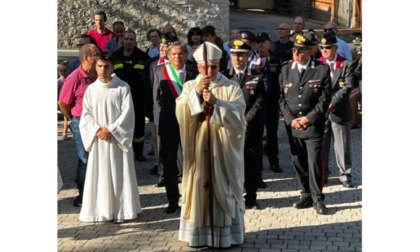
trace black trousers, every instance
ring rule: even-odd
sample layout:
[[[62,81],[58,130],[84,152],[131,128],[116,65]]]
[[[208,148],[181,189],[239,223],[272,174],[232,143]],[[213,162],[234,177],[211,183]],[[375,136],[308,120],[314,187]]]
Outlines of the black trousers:
[[[172,136],[166,135],[160,135],[159,156],[159,160],[163,167],[164,179],[166,194],[170,205],[177,205],[180,197],[179,192],[177,174],[178,176],[177,158],[177,154],[180,142],[179,130],[178,133],[174,132]]]
[[[133,140],[133,150],[136,157],[139,156],[143,155],[144,144],[145,120],[145,107],[144,102],[143,100],[134,102],[134,100],[133,99],[135,114],[135,124]]]
[[[279,105],[273,104],[268,104],[267,108],[265,121],[266,131],[266,146],[267,154],[269,161],[270,165],[279,165],[279,161],[278,156],[279,152],[278,145],[278,138],[277,133],[279,125],[279,114],[280,112]]]
[[[292,136],[291,127],[286,125],[286,126],[294,167],[301,190],[301,195],[303,198],[312,197],[313,201],[316,202],[324,199],[325,195],[321,193],[324,185],[323,179],[325,171],[323,171],[321,163],[321,154],[323,137],[307,138],[306,139],[298,138]]]
[[[256,200],[257,195],[258,183],[261,178],[262,162],[262,141],[264,121],[259,118],[255,118],[252,120],[260,120],[249,124],[246,132],[245,141],[244,157],[245,173],[245,179],[244,186],[246,194],[245,197],[245,204],[253,204]]]

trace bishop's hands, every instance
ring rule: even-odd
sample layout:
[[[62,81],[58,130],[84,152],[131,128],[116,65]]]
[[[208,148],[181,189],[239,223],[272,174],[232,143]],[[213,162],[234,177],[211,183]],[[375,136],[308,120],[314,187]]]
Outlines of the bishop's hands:
[[[307,117],[305,116],[303,117],[293,119],[291,123],[291,127],[297,130],[303,130],[310,126],[310,123]]]
[[[206,76],[203,76],[198,84],[197,84],[195,88],[197,93],[202,94],[203,100],[207,103],[211,105],[213,105],[215,104],[217,99],[216,98],[208,89],[209,86],[211,82],[210,76],[208,75],[204,75]]]
[[[203,96],[203,100],[207,103],[211,105],[214,105],[215,104],[217,99],[216,98],[208,89],[204,89],[202,94]]]
[[[96,135],[99,139],[104,140],[108,140],[110,139],[112,134],[110,132],[106,127],[101,127],[96,133]]]
[[[206,75],[202,77],[200,81],[196,86],[195,88],[198,93],[202,94],[202,93],[204,89],[208,89],[209,86],[211,82],[210,77],[209,75]]]

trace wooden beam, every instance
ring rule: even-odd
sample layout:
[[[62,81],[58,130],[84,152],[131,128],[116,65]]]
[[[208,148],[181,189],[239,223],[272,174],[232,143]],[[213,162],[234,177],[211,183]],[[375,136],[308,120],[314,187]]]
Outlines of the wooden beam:
[[[362,33],[362,28],[345,28],[341,29],[338,29],[337,35],[338,34],[347,34],[358,33]],[[318,34],[323,34],[324,32],[324,30],[322,29],[312,29]],[[308,30],[304,30],[305,33]]]

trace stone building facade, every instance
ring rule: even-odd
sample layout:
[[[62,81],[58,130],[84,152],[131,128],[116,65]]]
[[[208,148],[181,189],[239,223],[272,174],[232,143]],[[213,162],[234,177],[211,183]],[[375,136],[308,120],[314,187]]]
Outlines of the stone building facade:
[[[79,35],[86,32],[94,27],[93,18],[94,13],[98,10],[104,10],[107,15],[107,20],[106,25],[110,30],[114,21],[123,21],[126,27],[135,31],[137,35],[137,39],[139,48],[143,49],[149,45],[146,34],[149,29],[154,28],[162,29],[166,24],[171,24],[176,30],[180,39],[184,43],[188,42],[186,35],[189,29],[195,26],[201,27],[210,24],[216,27],[216,33],[224,40],[228,39],[229,27],[229,0],[214,0],[210,1],[204,0],[57,0],[57,49],[76,49]]]

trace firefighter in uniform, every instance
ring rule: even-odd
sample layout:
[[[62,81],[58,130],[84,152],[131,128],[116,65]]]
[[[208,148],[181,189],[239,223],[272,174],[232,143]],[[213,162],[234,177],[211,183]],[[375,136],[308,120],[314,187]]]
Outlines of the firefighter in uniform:
[[[131,90],[135,113],[135,127],[133,141],[133,150],[135,154],[135,161],[144,162],[145,158],[143,154],[144,142],[145,116],[145,96],[146,88],[144,67],[145,69],[145,62],[149,57],[146,53],[136,47],[136,36],[135,32],[131,30],[124,31],[123,40],[123,46],[114,52],[112,56],[116,59],[114,65],[114,73],[121,79],[129,84]]]
[[[324,202],[325,195],[322,193],[323,185],[323,172],[321,162],[321,152],[324,128],[324,121],[328,106],[331,100],[331,80],[328,66],[318,61],[311,59],[310,54],[311,41],[305,33],[302,35],[297,35],[292,51],[293,55],[293,61],[284,66],[279,77],[279,83],[281,88],[280,95],[280,109],[283,115],[290,146],[292,156],[292,160],[301,190],[301,195],[299,200],[292,205],[298,209],[313,207],[317,214],[327,214],[327,209]]]

